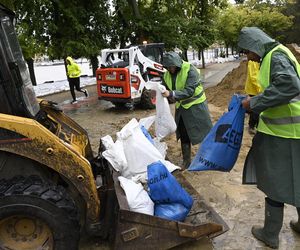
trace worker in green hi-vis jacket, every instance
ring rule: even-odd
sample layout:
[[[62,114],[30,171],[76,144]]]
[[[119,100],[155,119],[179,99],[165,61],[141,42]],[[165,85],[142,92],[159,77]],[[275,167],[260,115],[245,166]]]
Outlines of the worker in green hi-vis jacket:
[[[267,245],[273,248],[278,248],[279,244],[279,235],[283,222],[284,202],[297,207],[298,215],[300,215],[300,98],[300,67],[296,59],[289,49],[284,46],[270,37],[261,30],[255,27],[244,27],[239,34],[238,46],[243,49],[246,54],[251,54],[260,60],[260,67],[258,80],[263,92],[253,97],[248,97],[242,101],[242,105],[246,109],[260,114],[257,128],[257,132],[253,139],[252,147],[249,152],[245,163],[243,179],[245,183],[254,183],[256,178],[257,187],[267,195],[265,201],[265,220],[263,228],[256,226],[252,227],[252,233],[256,239],[263,241]],[[291,228],[300,234],[300,219],[290,222]]]
[[[163,80],[163,84],[168,88],[162,95],[172,100],[176,101],[175,119],[177,126],[176,134],[178,139],[180,139],[183,159],[183,169],[187,168],[191,162],[191,144],[195,145],[201,143],[202,141],[210,130],[212,125],[207,105],[206,98],[198,69],[190,63],[182,60],[176,52],[168,52],[163,57],[163,65],[168,70],[164,73]]]

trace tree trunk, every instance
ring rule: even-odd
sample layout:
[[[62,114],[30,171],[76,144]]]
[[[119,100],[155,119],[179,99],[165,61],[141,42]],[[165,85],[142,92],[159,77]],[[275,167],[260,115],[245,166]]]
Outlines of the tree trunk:
[[[188,49],[184,49],[182,54],[183,58],[183,60],[188,61],[187,50]]]
[[[124,16],[120,6],[119,1],[116,1],[116,6],[117,14],[123,29],[125,30],[128,29],[128,24]],[[120,37],[120,48],[125,48],[126,44],[126,38],[121,32]]]
[[[34,60],[31,58],[27,58],[29,59],[25,59],[27,63],[29,71],[31,81],[33,86],[36,86],[37,85],[34,69]]]
[[[201,60],[202,56],[201,55],[201,50],[198,50],[198,60]]]
[[[205,66],[205,61],[204,54],[204,50],[201,50],[202,63],[202,67],[204,70]]]
[[[94,78],[96,75],[96,71],[99,66],[99,64],[97,56],[91,56],[90,58],[90,62],[92,66],[92,70]]]
[[[226,45],[226,56],[228,59],[229,54],[228,56],[228,45]]]
[[[128,2],[132,7],[132,8],[134,15],[137,19],[141,19],[141,15],[139,10],[138,5],[136,0],[128,0]]]
[[[134,14],[135,20],[138,23],[142,18],[141,13],[140,13],[138,5],[137,0],[127,0],[128,3],[131,7]],[[130,41],[134,44],[135,43],[142,44],[142,43],[147,37],[144,33],[143,29],[141,29],[138,25],[135,31],[136,35],[134,38],[134,41]]]

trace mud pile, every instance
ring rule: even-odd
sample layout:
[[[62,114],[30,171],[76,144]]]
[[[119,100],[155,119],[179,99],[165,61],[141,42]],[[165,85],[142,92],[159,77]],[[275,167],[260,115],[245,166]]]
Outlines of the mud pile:
[[[300,63],[300,48],[297,44],[293,43],[294,44],[287,44],[286,47],[288,47],[294,55],[299,63]]]
[[[211,103],[218,107],[223,107],[224,105],[227,106],[228,102],[234,93],[244,94],[244,85],[246,80],[247,72],[247,61],[243,59],[238,67],[229,72],[217,86],[206,89],[205,92],[207,96],[208,103]]]

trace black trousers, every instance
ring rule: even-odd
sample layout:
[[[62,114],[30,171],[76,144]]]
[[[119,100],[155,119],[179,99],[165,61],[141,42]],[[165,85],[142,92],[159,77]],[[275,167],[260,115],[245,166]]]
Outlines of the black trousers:
[[[251,111],[249,115],[249,119],[248,123],[249,127],[254,129],[255,128],[258,126],[259,118],[259,114],[252,112]]]
[[[76,100],[75,89],[80,92],[84,92],[85,91],[81,90],[80,85],[80,78],[78,77],[76,78],[69,78],[69,84],[70,90],[73,100]]]
[[[180,117],[179,123],[177,128],[180,136],[181,143],[186,144],[190,144],[190,141],[186,128],[182,119],[182,117]]]

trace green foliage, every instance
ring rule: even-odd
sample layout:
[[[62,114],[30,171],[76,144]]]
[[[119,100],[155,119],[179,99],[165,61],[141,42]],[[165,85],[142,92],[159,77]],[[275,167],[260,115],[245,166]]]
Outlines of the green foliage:
[[[48,38],[43,36],[46,28],[41,20],[42,20],[44,15],[46,14],[42,4],[45,1],[39,0],[28,0],[26,1],[15,1],[14,3],[16,11],[16,19],[17,21],[16,26],[20,44],[22,48],[25,59],[34,58],[36,54],[45,53],[45,42]]]
[[[0,4],[1,4],[10,9],[10,10],[14,10],[13,0],[0,0]]]
[[[274,1],[270,2],[264,1],[254,1],[250,0],[246,1],[244,5],[238,5],[230,6],[226,9],[221,12],[218,18],[217,24],[218,34],[218,39],[224,42],[226,46],[236,46],[238,36],[240,31],[242,27],[247,26],[255,26],[260,28],[277,40],[281,40],[281,31],[282,31],[290,27],[292,24],[293,17],[282,14],[284,10],[283,1]]]
[[[281,32],[281,34],[283,37],[283,42],[288,43],[295,43],[300,44],[300,0],[297,0],[290,2],[286,5],[286,9],[284,11],[285,15],[290,15],[294,16],[293,23],[291,27],[290,27],[285,31]]]
[[[141,44],[145,39],[149,42],[164,42],[167,50],[178,48],[186,50],[190,47],[201,50],[207,48],[217,40],[228,46],[235,46],[240,29],[244,26],[258,26],[275,38],[281,38],[282,31],[292,25],[292,17],[282,14],[286,7],[287,0],[268,1],[263,0],[253,1],[255,0],[237,1],[241,4],[233,5],[228,4],[226,0],[138,0],[87,0],[83,1],[77,0],[28,0],[24,1],[14,0],[16,8],[18,33],[25,56],[30,58],[37,54],[46,53],[53,59],[66,57],[66,56],[95,58],[103,48],[108,47],[114,48],[119,46],[123,47],[128,44]]]
[[[214,20],[216,9],[226,5],[226,1],[211,1],[205,0],[201,1],[193,0],[184,1],[158,0],[142,0],[138,2],[139,12],[139,16],[136,15],[136,11],[132,10],[132,1],[115,0],[114,3],[116,7],[116,19],[119,31],[115,32],[122,35],[124,41],[134,44],[140,43],[144,40],[151,42],[164,42],[168,50],[175,48],[187,49],[190,46],[194,46],[197,48],[205,48],[212,44],[216,31],[214,28]],[[120,40],[122,39],[119,35]]]
[[[108,14],[109,7],[107,1],[103,0],[87,0],[83,1],[75,0],[30,0],[22,1],[16,0],[15,2],[17,17],[17,30],[22,48],[25,56],[33,57],[37,54],[46,53],[53,59],[64,58],[68,55],[75,57],[90,57],[95,55],[99,55],[101,49],[107,46],[108,35],[111,28],[111,21]]]

